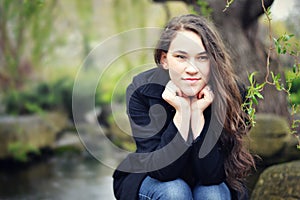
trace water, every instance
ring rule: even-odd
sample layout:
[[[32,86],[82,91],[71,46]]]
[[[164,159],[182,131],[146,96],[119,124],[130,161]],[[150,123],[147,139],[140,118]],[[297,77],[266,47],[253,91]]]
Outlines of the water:
[[[122,159],[122,153],[116,148],[108,140],[103,134],[99,134],[99,128],[92,124],[82,124],[78,127],[80,131],[80,138],[77,132],[66,132],[60,137],[56,143],[56,147],[67,147],[72,146],[81,149],[81,152],[65,150],[50,157],[50,158],[27,165],[19,165],[13,169],[8,169],[0,166],[0,200],[80,200],[84,199],[99,200],[114,200],[112,185],[112,174],[116,166]]]
[[[114,170],[103,165],[98,161],[90,157],[76,156],[67,156],[57,157],[17,170],[0,170],[0,199],[15,200],[33,200],[37,199],[50,200],[75,200],[79,199],[106,200],[111,200],[115,199],[113,195],[112,184],[112,180],[111,176]]]

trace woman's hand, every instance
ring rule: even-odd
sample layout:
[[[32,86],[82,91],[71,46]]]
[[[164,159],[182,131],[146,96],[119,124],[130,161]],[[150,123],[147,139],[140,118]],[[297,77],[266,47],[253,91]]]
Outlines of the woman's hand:
[[[189,97],[185,97],[185,96],[179,88],[171,81],[169,81],[162,95],[162,98],[167,102],[174,107],[176,111],[173,121],[175,125],[184,139],[185,139],[187,142],[190,125],[190,115],[191,117],[190,101]]]
[[[193,134],[194,139],[196,139],[200,134],[204,126],[205,121],[203,113],[206,108],[213,102],[214,98],[214,94],[209,85],[206,85],[199,93],[197,96],[197,97],[192,98],[191,103],[191,126]]]
[[[209,85],[207,85],[198,93],[197,98],[193,98],[191,103],[191,107],[192,111],[199,111],[203,113],[206,108],[213,102],[214,98],[214,94]]]

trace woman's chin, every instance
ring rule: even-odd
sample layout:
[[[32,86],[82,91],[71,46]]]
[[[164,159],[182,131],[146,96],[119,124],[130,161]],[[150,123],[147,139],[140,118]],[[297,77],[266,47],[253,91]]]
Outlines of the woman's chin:
[[[184,93],[183,91],[183,96],[188,97],[194,97],[198,94],[197,93],[189,91],[185,91]]]

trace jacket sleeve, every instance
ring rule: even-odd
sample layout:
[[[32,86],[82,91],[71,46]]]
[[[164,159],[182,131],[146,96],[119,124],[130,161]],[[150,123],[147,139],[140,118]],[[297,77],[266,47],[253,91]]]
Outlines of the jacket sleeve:
[[[161,104],[157,104],[151,105],[149,102],[149,97],[145,97],[140,93],[138,88],[136,89],[132,83],[127,90],[127,111],[132,131],[133,136],[135,140],[137,148],[136,153],[129,154],[127,158],[122,163],[125,168],[131,172],[137,173],[146,172],[152,177],[161,181],[173,180],[179,177],[191,151],[190,144],[183,139],[177,129],[173,122],[173,115],[166,110],[166,104],[160,100]]]

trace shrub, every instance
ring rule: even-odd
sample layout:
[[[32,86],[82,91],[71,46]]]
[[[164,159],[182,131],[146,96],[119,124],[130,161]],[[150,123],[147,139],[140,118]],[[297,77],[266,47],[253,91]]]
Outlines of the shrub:
[[[15,89],[10,91],[4,96],[3,101],[5,108],[6,113],[14,115],[20,115],[36,113],[40,113],[44,111],[48,111],[58,109],[64,109],[71,117],[72,109],[72,97],[73,81],[69,78],[61,78],[56,81],[52,83],[53,82],[41,82],[36,85],[26,89],[22,90],[17,90]]]
[[[299,105],[300,103],[300,78],[294,78],[296,79],[292,79],[292,85],[290,91],[292,104],[294,104]],[[287,79],[288,79],[294,75],[290,73],[287,73]]]

